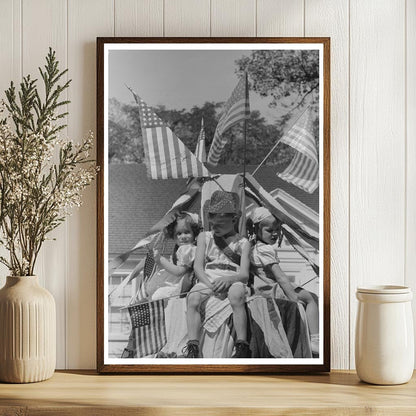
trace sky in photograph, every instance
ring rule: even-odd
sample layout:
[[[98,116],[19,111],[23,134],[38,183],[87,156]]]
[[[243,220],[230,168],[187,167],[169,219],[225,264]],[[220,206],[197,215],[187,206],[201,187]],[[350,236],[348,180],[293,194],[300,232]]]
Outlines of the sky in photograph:
[[[154,51],[132,50],[112,50],[109,54],[109,98],[115,98],[124,103],[130,103],[134,101],[132,95],[125,86],[129,85],[149,106],[164,105],[168,109],[175,109],[179,110],[184,108],[188,110],[194,106],[202,106],[206,101],[221,102],[227,101],[238,81],[235,61],[244,55],[248,56],[251,51],[237,50],[206,50],[202,51],[194,50],[162,50]],[[273,122],[289,109],[275,108],[268,108],[269,98],[263,98],[250,90],[250,110],[259,110],[268,122]]]

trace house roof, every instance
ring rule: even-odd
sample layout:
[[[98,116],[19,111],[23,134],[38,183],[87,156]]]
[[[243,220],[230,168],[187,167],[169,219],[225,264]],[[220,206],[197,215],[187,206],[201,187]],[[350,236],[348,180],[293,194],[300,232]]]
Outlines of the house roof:
[[[109,193],[108,197],[109,207],[108,221],[109,239],[109,254],[114,255],[121,254],[129,249],[143,237],[149,229],[153,225],[170,209],[180,193],[184,191],[186,186],[186,179],[153,180],[148,178],[145,164],[109,164]],[[256,173],[255,178],[268,192],[278,188],[282,189],[315,211],[319,212],[319,188],[311,195],[277,177],[275,170],[272,166],[264,166]],[[210,171],[217,173],[230,174],[243,172],[242,166],[220,166]],[[255,167],[249,165],[246,172],[253,172]],[[200,208],[196,206],[192,209],[196,211]]]

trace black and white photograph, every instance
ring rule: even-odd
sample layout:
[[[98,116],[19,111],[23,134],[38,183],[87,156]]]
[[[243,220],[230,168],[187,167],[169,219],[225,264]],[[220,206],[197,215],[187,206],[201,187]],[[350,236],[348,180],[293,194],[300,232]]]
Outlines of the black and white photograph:
[[[206,364],[213,370],[217,365],[230,372],[253,366],[259,372],[277,368],[323,368],[329,362],[328,349],[329,322],[324,307],[329,301],[329,231],[325,227],[329,201],[329,165],[324,170],[324,160],[329,160],[329,105],[324,98],[329,92],[329,74],[324,73],[324,41],[311,39],[302,41],[210,42],[136,39],[128,42],[100,39],[98,107],[102,133],[98,151],[102,156],[100,173],[99,250],[98,260],[99,282],[97,319],[102,336],[98,340],[103,369],[154,369],[180,365],[181,371],[200,371]]]

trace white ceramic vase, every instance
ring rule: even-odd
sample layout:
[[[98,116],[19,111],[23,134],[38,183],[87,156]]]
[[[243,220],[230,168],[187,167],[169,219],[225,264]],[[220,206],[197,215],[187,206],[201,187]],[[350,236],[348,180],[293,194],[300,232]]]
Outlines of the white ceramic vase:
[[[414,338],[413,319],[411,306],[412,294],[410,288],[401,286],[374,286],[366,288],[358,288],[356,295],[359,302],[356,326],[355,353],[355,361],[357,373],[361,380],[368,383],[384,385],[402,384],[408,382],[412,376],[414,365]]]
[[[54,297],[45,289],[40,287],[36,276],[24,276],[20,277],[8,276],[5,285],[0,291],[0,315],[1,319],[0,332],[0,381],[12,383],[25,383],[36,382],[48,379],[53,375],[56,364],[56,314]]]

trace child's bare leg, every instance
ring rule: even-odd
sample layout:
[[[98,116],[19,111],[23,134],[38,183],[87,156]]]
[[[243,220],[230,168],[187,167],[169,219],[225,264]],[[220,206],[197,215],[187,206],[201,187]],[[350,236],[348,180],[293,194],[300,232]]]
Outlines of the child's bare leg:
[[[187,303],[187,312],[186,316],[187,320],[188,338],[190,340],[199,340],[200,335],[201,323],[201,317],[199,308],[202,300],[201,293],[190,292],[188,296]]]
[[[228,297],[233,310],[233,322],[236,330],[237,340],[235,344],[235,351],[231,358],[251,358],[251,353],[247,339],[247,316],[245,306],[245,286],[240,282],[234,284],[229,288]]]
[[[306,304],[306,314],[310,332],[310,334],[319,334],[319,311],[318,306],[314,300],[310,292],[303,289],[298,294],[298,298]]]
[[[245,286],[241,283],[234,283],[229,289],[228,294],[228,298],[232,307],[233,311],[233,321],[237,336],[237,340],[247,341],[247,316],[245,308]]]

